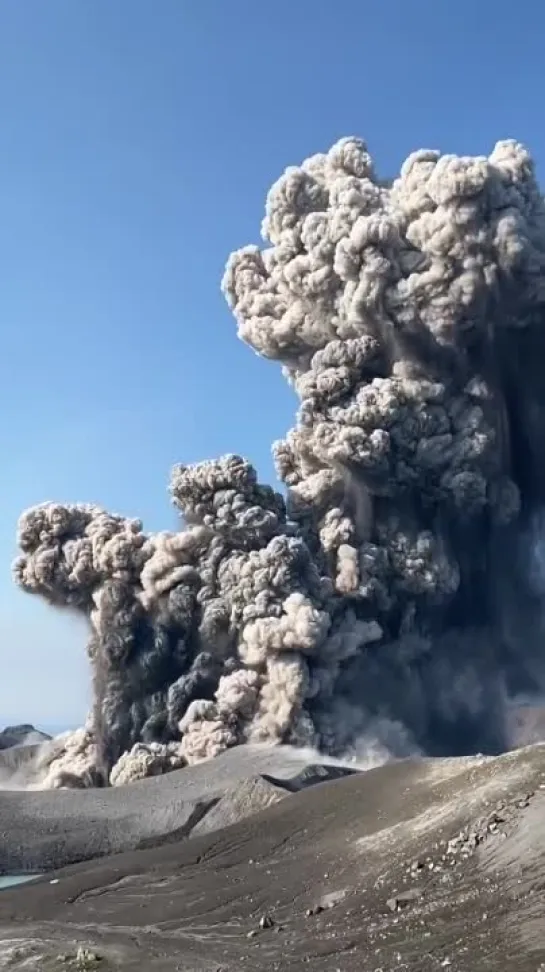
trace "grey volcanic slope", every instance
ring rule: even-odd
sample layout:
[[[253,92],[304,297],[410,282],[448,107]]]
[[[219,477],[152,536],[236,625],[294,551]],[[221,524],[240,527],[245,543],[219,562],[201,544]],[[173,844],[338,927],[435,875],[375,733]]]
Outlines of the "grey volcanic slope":
[[[390,765],[293,793],[256,815],[214,833],[74,866],[56,873],[54,885],[47,879],[0,894],[0,963],[13,969],[59,970],[59,955],[74,956],[78,947],[88,948],[101,957],[102,972],[120,969],[154,972],[293,972],[310,968],[315,972],[390,972],[394,970],[474,972],[536,972],[545,961],[545,746],[539,745],[495,758],[409,762]]]
[[[161,777],[149,778],[120,788],[43,791],[0,790],[0,873],[40,871],[138,847],[167,837],[186,836],[197,822],[240,782],[265,774],[277,788],[286,780],[290,790],[307,786],[343,771],[334,765],[321,767],[310,766],[307,754],[286,747],[248,746],[231,749],[215,759]],[[253,812],[251,801],[247,800],[247,813]],[[237,809],[238,818],[244,815],[241,804]],[[226,822],[230,822],[231,812],[226,809]],[[221,812],[215,816],[221,823]]]
[[[21,746],[38,745],[51,739],[51,736],[37,729],[31,724],[22,724],[20,725],[7,727],[0,732],[0,750]]]

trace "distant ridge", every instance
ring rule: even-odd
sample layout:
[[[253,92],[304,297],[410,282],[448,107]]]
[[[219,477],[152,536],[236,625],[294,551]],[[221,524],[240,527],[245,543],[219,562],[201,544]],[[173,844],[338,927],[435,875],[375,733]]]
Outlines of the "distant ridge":
[[[26,723],[13,726],[8,726],[0,732],[0,750],[8,749],[13,747],[20,746],[38,745],[43,742],[49,741],[52,737],[46,733],[37,729],[31,724]]]

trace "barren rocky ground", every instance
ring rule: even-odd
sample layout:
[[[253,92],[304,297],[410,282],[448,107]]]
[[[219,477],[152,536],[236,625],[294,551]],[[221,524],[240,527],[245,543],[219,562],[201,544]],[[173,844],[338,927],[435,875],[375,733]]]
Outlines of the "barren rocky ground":
[[[203,972],[238,972],[242,969],[287,972],[312,968],[314,972],[391,972],[395,970],[463,970],[469,972],[538,972],[545,960],[545,745],[536,745],[498,758],[404,762],[320,783],[320,770],[305,773],[277,757],[276,776],[262,751],[260,773],[256,773],[256,754],[241,751],[193,769],[187,783],[198,803],[216,794],[206,813],[197,814],[183,835],[172,826],[170,836],[149,834],[136,840],[142,848],[69,866],[31,884],[0,893],[0,968],[33,970],[86,969]],[[132,786],[114,794],[125,805],[153,806],[162,817],[184,790],[182,773]],[[36,826],[28,848],[47,845],[48,813],[36,811]],[[10,798],[23,795],[1,793],[0,826],[4,842],[10,838]],[[88,793],[43,795],[47,800],[96,797]],[[75,854],[74,832],[66,847]]]

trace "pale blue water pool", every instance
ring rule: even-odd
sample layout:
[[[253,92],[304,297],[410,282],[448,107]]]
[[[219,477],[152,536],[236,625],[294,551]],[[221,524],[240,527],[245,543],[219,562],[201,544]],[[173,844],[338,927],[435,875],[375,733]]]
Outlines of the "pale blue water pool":
[[[33,874],[21,874],[17,875],[0,875],[0,890],[11,886],[27,882],[34,879],[39,875]]]

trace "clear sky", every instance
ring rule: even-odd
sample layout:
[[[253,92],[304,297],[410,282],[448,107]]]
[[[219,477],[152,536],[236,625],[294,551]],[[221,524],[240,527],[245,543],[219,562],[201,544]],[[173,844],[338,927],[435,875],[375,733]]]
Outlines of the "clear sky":
[[[176,520],[166,490],[170,465],[236,451],[250,456],[265,479],[274,477],[269,443],[287,430],[295,406],[276,366],[261,361],[237,340],[235,325],[219,291],[223,267],[230,250],[258,240],[266,190],[284,169],[347,134],[365,136],[383,174],[394,175],[408,152],[421,146],[462,153],[487,153],[498,138],[517,137],[530,145],[543,172],[545,137],[543,126],[545,6],[537,0],[374,0],[273,0],[2,0],[0,7],[0,403],[1,494],[0,517],[0,724],[22,719],[45,725],[76,725],[84,718],[88,697],[84,626],[14,590],[10,574],[17,516],[25,506],[48,499],[94,501],[119,512],[142,516],[147,528],[171,528]]]

